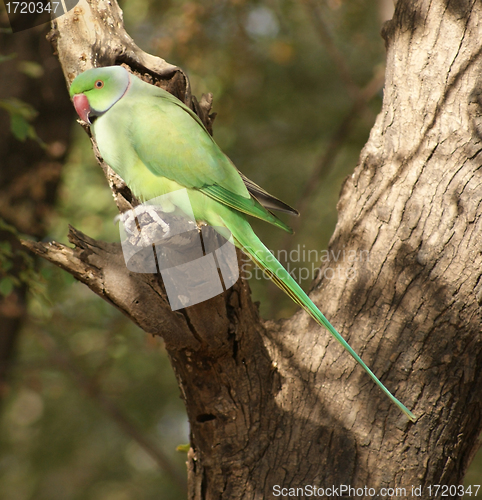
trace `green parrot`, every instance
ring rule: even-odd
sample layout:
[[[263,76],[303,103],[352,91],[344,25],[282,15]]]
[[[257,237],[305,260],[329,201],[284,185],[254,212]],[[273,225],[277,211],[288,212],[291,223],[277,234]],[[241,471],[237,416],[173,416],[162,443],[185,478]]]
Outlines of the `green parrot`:
[[[256,217],[289,232],[290,228],[275,215],[272,210],[298,214],[295,210],[271,195],[241,174],[217,145],[197,115],[179,100],[166,91],[143,81],[120,66],[90,69],[77,76],[70,87],[70,94],[79,117],[89,124],[103,159],[126,183],[136,197],[144,202],[180,189],[187,189],[193,213],[197,222],[228,229],[232,235],[236,246],[241,249],[285,292],[319,324],[325,327],[362,367],[386,395],[413,421],[417,418],[391,394],[319,310],[296,282],[255,234],[247,219],[247,215]]]

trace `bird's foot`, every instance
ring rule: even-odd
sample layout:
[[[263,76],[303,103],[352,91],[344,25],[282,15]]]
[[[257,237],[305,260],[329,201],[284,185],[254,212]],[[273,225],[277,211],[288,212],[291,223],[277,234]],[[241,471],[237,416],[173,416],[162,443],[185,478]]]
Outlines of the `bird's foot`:
[[[170,232],[169,224],[159,215],[159,207],[152,205],[140,205],[119,215],[114,218],[114,223],[121,221],[125,231],[129,238],[133,237],[138,238],[137,244],[141,246],[146,246],[153,243],[160,238],[166,238]]]

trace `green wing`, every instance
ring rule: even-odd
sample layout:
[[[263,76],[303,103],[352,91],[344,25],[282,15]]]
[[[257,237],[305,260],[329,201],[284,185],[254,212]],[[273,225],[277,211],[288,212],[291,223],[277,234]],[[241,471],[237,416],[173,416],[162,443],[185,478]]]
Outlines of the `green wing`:
[[[130,92],[127,104],[131,101],[135,111],[130,129],[130,135],[133,146],[140,160],[156,176],[165,177],[186,187],[196,189],[213,199],[232,208],[271,223],[291,233],[290,228],[273,214],[261,205],[257,199],[250,194],[241,176],[230,160],[220,149],[206,130],[199,118],[175,97],[159,88],[150,86],[149,92]]]
[[[266,208],[283,212],[295,215],[299,215],[298,211],[276,197],[272,195],[248,178],[233,165],[228,158],[228,160],[238,173],[243,181],[249,193]],[[165,99],[171,103],[180,107],[194,119],[210,138],[213,143],[217,146],[201,120],[191,109],[171,94],[163,91],[162,93],[159,93],[158,97]]]

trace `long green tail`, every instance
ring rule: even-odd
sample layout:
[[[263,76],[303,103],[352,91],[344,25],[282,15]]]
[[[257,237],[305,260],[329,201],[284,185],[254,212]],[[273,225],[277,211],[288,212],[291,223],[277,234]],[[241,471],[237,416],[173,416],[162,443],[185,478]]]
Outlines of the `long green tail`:
[[[228,227],[239,244],[240,248],[263,270],[267,272],[273,282],[290,296],[292,300],[306,310],[311,317],[318,323],[326,328],[334,337],[351,355],[363,368],[373,380],[392,402],[398,406],[402,412],[404,412],[411,421],[415,421],[417,417],[398,400],[393,396],[368,367],[351,347],[336,330],[315,305],[298,284],[277,260],[256,235],[247,222],[237,231],[239,224],[234,224],[234,228]]]

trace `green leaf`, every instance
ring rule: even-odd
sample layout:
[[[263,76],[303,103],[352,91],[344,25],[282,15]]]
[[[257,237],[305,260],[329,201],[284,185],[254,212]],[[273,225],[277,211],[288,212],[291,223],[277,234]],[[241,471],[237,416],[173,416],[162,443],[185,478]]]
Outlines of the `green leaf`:
[[[0,241],[0,252],[5,255],[7,256],[11,256],[13,255],[12,250],[11,243],[7,241]],[[0,225],[0,229],[4,229],[1,227]]]
[[[29,122],[33,120],[38,114],[34,108],[28,104],[20,100],[13,98],[7,99],[0,99],[0,107],[4,108],[9,113],[11,121],[11,130],[13,134],[18,140],[23,141],[28,137],[38,142],[38,143],[42,148],[46,148],[46,144],[38,136],[33,126]]]
[[[1,263],[1,270],[5,272],[9,271],[13,266],[13,262],[11,260],[7,260]]]
[[[4,296],[5,297],[7,296],[13,291],[14,285],[13,281],[11,277],[4,277],[4,278],[0,280],[0,294]]]
[[[31,78],[36,79],[42,77],[44,73],[44,70],[42,66],[36,62],[32,61],[22,61],[18,63],[18,70],[22,72]]]
[[[17,55],[16,53],[12,53],[10,54],[4,55],[0,54],[0,63],[2,63],[10,60],[15,58]],[[1,29],[0,31],[1,33]]]
[[[9,232],[15,235],[19,234],[18,233],[17,229],[12,225],[7,223],[3,218],[0,218],[0,230],[4,230]],[[1,244],[3,242],[0,242],[0,246]]]
[[[33,120],[37,115],[36,111],[33,107],[26,103],[18,99],[14,98],[10,98],[6,99],[0,99],[0,107],[3,107],[11,116],[17,114],[21,115],[24,118],[29,121]]]
[[[30,125],[26,119],[20,114],[11,114],[11,130],[14,136],[19,140],[24,141],[29,135],[30,129]]]

